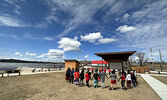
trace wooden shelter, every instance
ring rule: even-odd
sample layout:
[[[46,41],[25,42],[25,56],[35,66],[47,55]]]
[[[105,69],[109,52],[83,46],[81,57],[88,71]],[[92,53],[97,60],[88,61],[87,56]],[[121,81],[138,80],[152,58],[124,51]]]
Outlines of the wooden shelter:
[[[80,62],[76,60],[64,60],[65,62],[65,69],[70,68],[70,69],[74,68],[75,69],[79,69],[79,66]]]
[[[123,63],[124,61],[126,63],[126,67],[127,67],[127,63],[129,56],[130,56],[135,53],[137,52],[135,51],[126,51],[124,52],[115,52],[101,53],[95,53],[95,55],[99,56],[103,59],[108,62],[108,68],[117,69],[123,69],[124,68]]]

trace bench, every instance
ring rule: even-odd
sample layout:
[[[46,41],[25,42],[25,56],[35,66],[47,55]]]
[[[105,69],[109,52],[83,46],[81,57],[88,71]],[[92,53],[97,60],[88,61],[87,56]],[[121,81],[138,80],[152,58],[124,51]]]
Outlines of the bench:
[[[14,73],[19,73],[20,76],[21,72],[20,70],[9,70],[5,72],[8,73],[7,77],[8,76],[10,75],[8,74]]]
[[[3,76],[5,72],[6,71],[0,71],[0,73],[2,76],[3,78]]]

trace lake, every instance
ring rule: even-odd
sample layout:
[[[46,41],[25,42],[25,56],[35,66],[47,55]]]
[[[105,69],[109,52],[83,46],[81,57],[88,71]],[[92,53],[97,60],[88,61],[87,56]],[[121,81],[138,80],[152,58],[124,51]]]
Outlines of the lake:
[[[65,66],[65,64],[51,64],[39,63],[14,63],[0,62],[0,70],[11,70],[15,69],[19,67],[27,67],[40,68],[52,68],[50,67],[54,68],[53,67],[59,68],[60,65],[61,65],[63,69]]]

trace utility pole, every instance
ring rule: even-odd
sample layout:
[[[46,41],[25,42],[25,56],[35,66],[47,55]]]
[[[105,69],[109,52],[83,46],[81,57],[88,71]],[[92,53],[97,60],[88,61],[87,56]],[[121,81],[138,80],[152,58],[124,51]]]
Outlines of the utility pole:
[[[160,61],[161,61],[160,66],[161,72],[162,70],[163,65],[162,62],[162,58],[160,49],[159,49]]]

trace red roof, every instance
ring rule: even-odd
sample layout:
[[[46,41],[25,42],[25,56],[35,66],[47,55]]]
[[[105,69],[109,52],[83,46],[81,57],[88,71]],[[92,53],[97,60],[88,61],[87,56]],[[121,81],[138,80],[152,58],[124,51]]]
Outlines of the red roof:
[[[108,64],[108,62],[104,61],[100,61],[102,60],[98,61],[92,61],[92,64]]]

